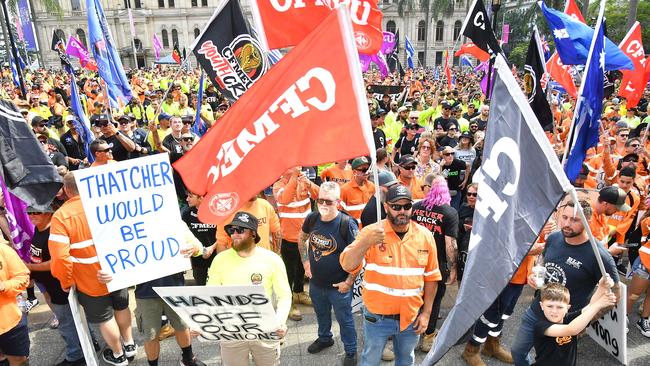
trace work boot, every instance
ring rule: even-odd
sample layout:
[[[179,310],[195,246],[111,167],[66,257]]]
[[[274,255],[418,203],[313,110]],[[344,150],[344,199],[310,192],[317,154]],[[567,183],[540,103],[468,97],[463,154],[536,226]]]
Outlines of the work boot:
[[[467,342],[464,350],[462,354],[462,357],[466,362],[469,366],[486,366],[481,357],[479,353],[480,349],[480,346],[471,344],[471,343]]]
[[[435,339],[437,335],[437,331],[436,329],[433,333],[429,334],[425,334],[422,339],[421,345],[420,346],[420,350],[423,352],[429,352]]]
[[[300,304],[308,306],[312,306],[313,305],[312,301],[307,293],[303,292],[298,292],[300,293],[293,293],[293,303],[296,304]]]
[[[511,353],[503,348],[499,341],[501,337],[496,337],[488,336],[487,340],[482,350],[482,354],[488,357],[492,357],[497,359],[505,363],[512,364],[514,363]]]
[[[288,317],[292,320],[295,321],[300,321],[304,318],[303,317],[300,311],[296,306],[295,304],[292,304]]]
[[[384,348],[382,354],[382,360],[385,361],[392,361],[396,358],[395,357],[393,350],[388,346],[388,343],[387,343]]]

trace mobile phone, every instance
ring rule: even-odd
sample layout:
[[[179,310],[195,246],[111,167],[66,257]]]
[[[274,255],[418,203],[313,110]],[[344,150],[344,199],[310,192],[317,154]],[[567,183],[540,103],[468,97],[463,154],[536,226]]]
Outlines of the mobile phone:
[[[639,243],[625,243],[623,246],[623,247],[628,248],[635,248],[639,246]]]

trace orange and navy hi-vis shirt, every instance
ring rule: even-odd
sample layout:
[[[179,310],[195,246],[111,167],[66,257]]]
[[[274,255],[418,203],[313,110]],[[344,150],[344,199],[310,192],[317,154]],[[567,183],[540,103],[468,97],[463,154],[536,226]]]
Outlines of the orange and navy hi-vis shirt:
[[[278,208],[278,213],[282,234],[282,238],[287,241],[294,243],[298,243],[298,237],[305,219],[311,212],[311,199],[317,199],[320,187],[310,181],[306,183],[300,183],[297,178],[292,176],[288,181],[281,179],[273,185],[274,196],[276,200]]]
[[[373,183],[366,181],[363,186],[359,186],[354,179],[341,187],[341,197],[340,195],[341,206],[346,212],[359,221],[363,210],[370,199],[375,193],[375,187]]]
[[[4,290],[0,292],[0,334],[4,334],[16,326],[22,318],[22,314],[17,305],[16,300],[16,296],[26,289],[30,280],[29,271],[18,255],[12,247],[5,243],[0,243],[0,281],[4,285]]]
[[[352,177],[352,171],[348,164],[345,169],[341,169],[336,163],[321,172],[321,179],[324,181],[331,181],[336,183],[342,186],[351,181]]]
[[[91,233],[80,197],[76,196],[65,202],[54,214],[52,219],[48,244],[51,256],[51,274],[59,280],[63,289],[68,289],[73,285],[84,294],[95,297],[103,296],[109,293],[105,284],[100,283],[97,279],[97,272],[101,269]]]
[[[433,234],[426,228],[414,222],[410,222],[408,230],[403,239],[396,234],[387,220],[381,220],[362,229],[354,241],[343,252],[339,258],[342,263],[349,250],[360,243],[371,229],[378,225],[382,225],[385,232],[384,246],[374,245],[369,248],[364,257],[365,263],[364,279],[362,296],[363,304],[370,312],[381,315],[400,315],[400,331],[404,330],[416,319],[419,310],[423,304],[423,290],[425,282],[442,281],[442,276],[438,266],[437,252]],[[361,270],[362,263],[350,273],[357,272]]]
[[[648,237],[650,234],[650,216],[641,221],[640,225],[642,232],[641,245],[639,249],[639,256],[642,263],[647,270],[650,271],[650,241],[648,241]]]

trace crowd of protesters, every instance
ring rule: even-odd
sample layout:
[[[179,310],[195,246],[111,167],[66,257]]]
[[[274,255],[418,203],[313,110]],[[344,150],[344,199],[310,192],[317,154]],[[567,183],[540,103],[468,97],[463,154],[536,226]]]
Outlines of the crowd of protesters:
[[[192,272],[195,285],[262,284],[269,297],[275,299],[278,317],[283,323],[276,332],[281,338],[287,333],[286,320],[302,321],[301,307],[313,306],[318,324],[318,337],[305,349],[312,355],[334,345],[331,311],[337,320],[345,353],[343,365],[379,365],[382,359],[401,365],[413,365],[416,350],[429,352],[436,337],[442,303],[449,286],[458,286],[462,281],[479,187],[472,178],[481,165],[490,109],[474,73],[455,69],[456,79],[452,90],[429,69],[419,69],[381,80],[376,72],[365,73],[368,107],[377,153],[377,164],[362,156],[317,167],[296,167],[285,171],[275,184],[246,203],[221,226],[199,222],[197,212],[203,198],[187,190],[178,174],[173,175],[183,220],[187,225],[183,254],[192,258]],[[132,314],[127,289],[109,293],[105,285],[113,279],[100,268],[74,178],[74,171],[159,153],[168,154],[172,163],[192,149],[202,136],[194,124],[215,125],[231,105],[208,83],[200,106],[196,106],[200,71],[183,72],[174,80],[175,69],[134,70],[129,74],[134,97],[127,105],[110,109],[98,77],[83,72],[76,76],[82,104],[91,124],[94,140],[86,151],[77,116],[70,107],[70,79],[65,73],[47,70],[24,74],[29,92],[23,98],[12,83],[10,71],[3,70],[2,98],[13,101],[65,183],[48,210],[27,209],[35,230],[31,245],[31,262],[23,263],[8,244],[0,247],[0,364],[21,365],[28,360],[30,347],[26,314],[39,303],[34,290],[39,289],[53,314],[48,326],[58,329],[66,344],[65,359],[57,365],[86,365],[66,295],[74,284],[88,321],[100,330],[92,335],[97,352],[105,344],[101,357],[111,365],[126,365],[138,352],[131,324],[134,316],[149,366],[158,364],[161,339],[174,335],[181,351],[181,365],[203,365],[192,349],[191,329],[151,290],[155,286],[181,286],[186,282],[182,273],[138,285],[135,290],[136,311]],[[641,316],[634,324],[643,335],[650,338],[650,243],[650,214],[647,187],[650,142],[647,138],[650,92],[647,88],[639,106],[630,109],[618,96],[607,96],[602,114],[602,134],[597,148],[592,149],[574,186],[588,190],[581,202],[610,278],[601,278],[583,223],[575,215],[574,202],[562,203],[539,237],[510,283],[467,335],[463,358],[470,366],[484,365],[483,357],[493,357],[505,363],[575,365],[577,336],[601,310],[615,304],[619,279],[629,276],[627,311],[631,318],[637,305]],[[279,365],[282,341],[220,342],[222,360],[227,365],[248,365],[251,354],[256,365]],[[576,100],[556,90],[550,96],[555,128],[547,136],[559,158],[564,154]],[[526,311],[510,353],[500,340],[501,330],[527,284],[542,291]],[[363,268],[363,326],[357,330],[352,314],[353,284]],[[540,281],[533,267],[539,264],[563,273],[562,279],[548,275]],[[376,93],[386,86],[402,86],[396,94]],[[11,238],[4,218],[4,240]],[[377,172],[379,188],[372,183],[372,173]],[[200,122],[194,119],[199,108]]]

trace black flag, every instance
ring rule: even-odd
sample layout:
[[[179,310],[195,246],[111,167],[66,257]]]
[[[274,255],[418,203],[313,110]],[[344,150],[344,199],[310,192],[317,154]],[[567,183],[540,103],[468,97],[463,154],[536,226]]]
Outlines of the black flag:
[[[546,98],[545,90],[550,76],[546,72],[544,63],[541,54],[541,45],[537,31],[535,28],[530,39],[525,66],[524,85],[529,104],[534,112],[542,127],[546,131],[553,131],[553,116],[550,107]]]
[[[65,50],[66,47],[65,40],[60,37],[54,29],[51,45],[51,50],[57,52],[61,62],[63,68],[72,72],[73,68],[71,64],[70,60]]]
[[[421,365],[429,366],[440,360],[494,301],[513,276],[551,214],[566,192],[573,188],[566,177],[551,146],[505,60],[501,55],[497,55],[495,65],[496,72],[492,98],[499,103],[492,103],[486,133],[484,162],[474,178],[479,183],[478,194],[464,275],[454,306],[441,327],[433,347]]]
[[[224,1],[215,11],[207,26],[196,40],[192,47],[192,51],[196,57],[199,64],[209,77],[211,81],[223,95],[233,102],[239,99],[258,79],[264,75],[270,66],[267,55],[262,49],[258,39],[254,36],[243,15],[239,2],[235,0]]]
[[[177,44],[174,44],[174,45],[172,53],[172,57],[175,61],[175,62],[179,64],[179,65],[182,64],[183,58],[181,55],[179,48]]]
[[[491,54],[502,53],[501,49],[492,29],[490,22],[483,0],[474,0],[461,29],[461,34],[471,39],[476,46]]]
[[[404,77],[405,73],[403,69],[399,60],[399,28],[395,34],[396,43],[392,53],[387,55],[386,59],[387,63],[390,73],[395,73],[393,72],[398,71],[400,78]]]

